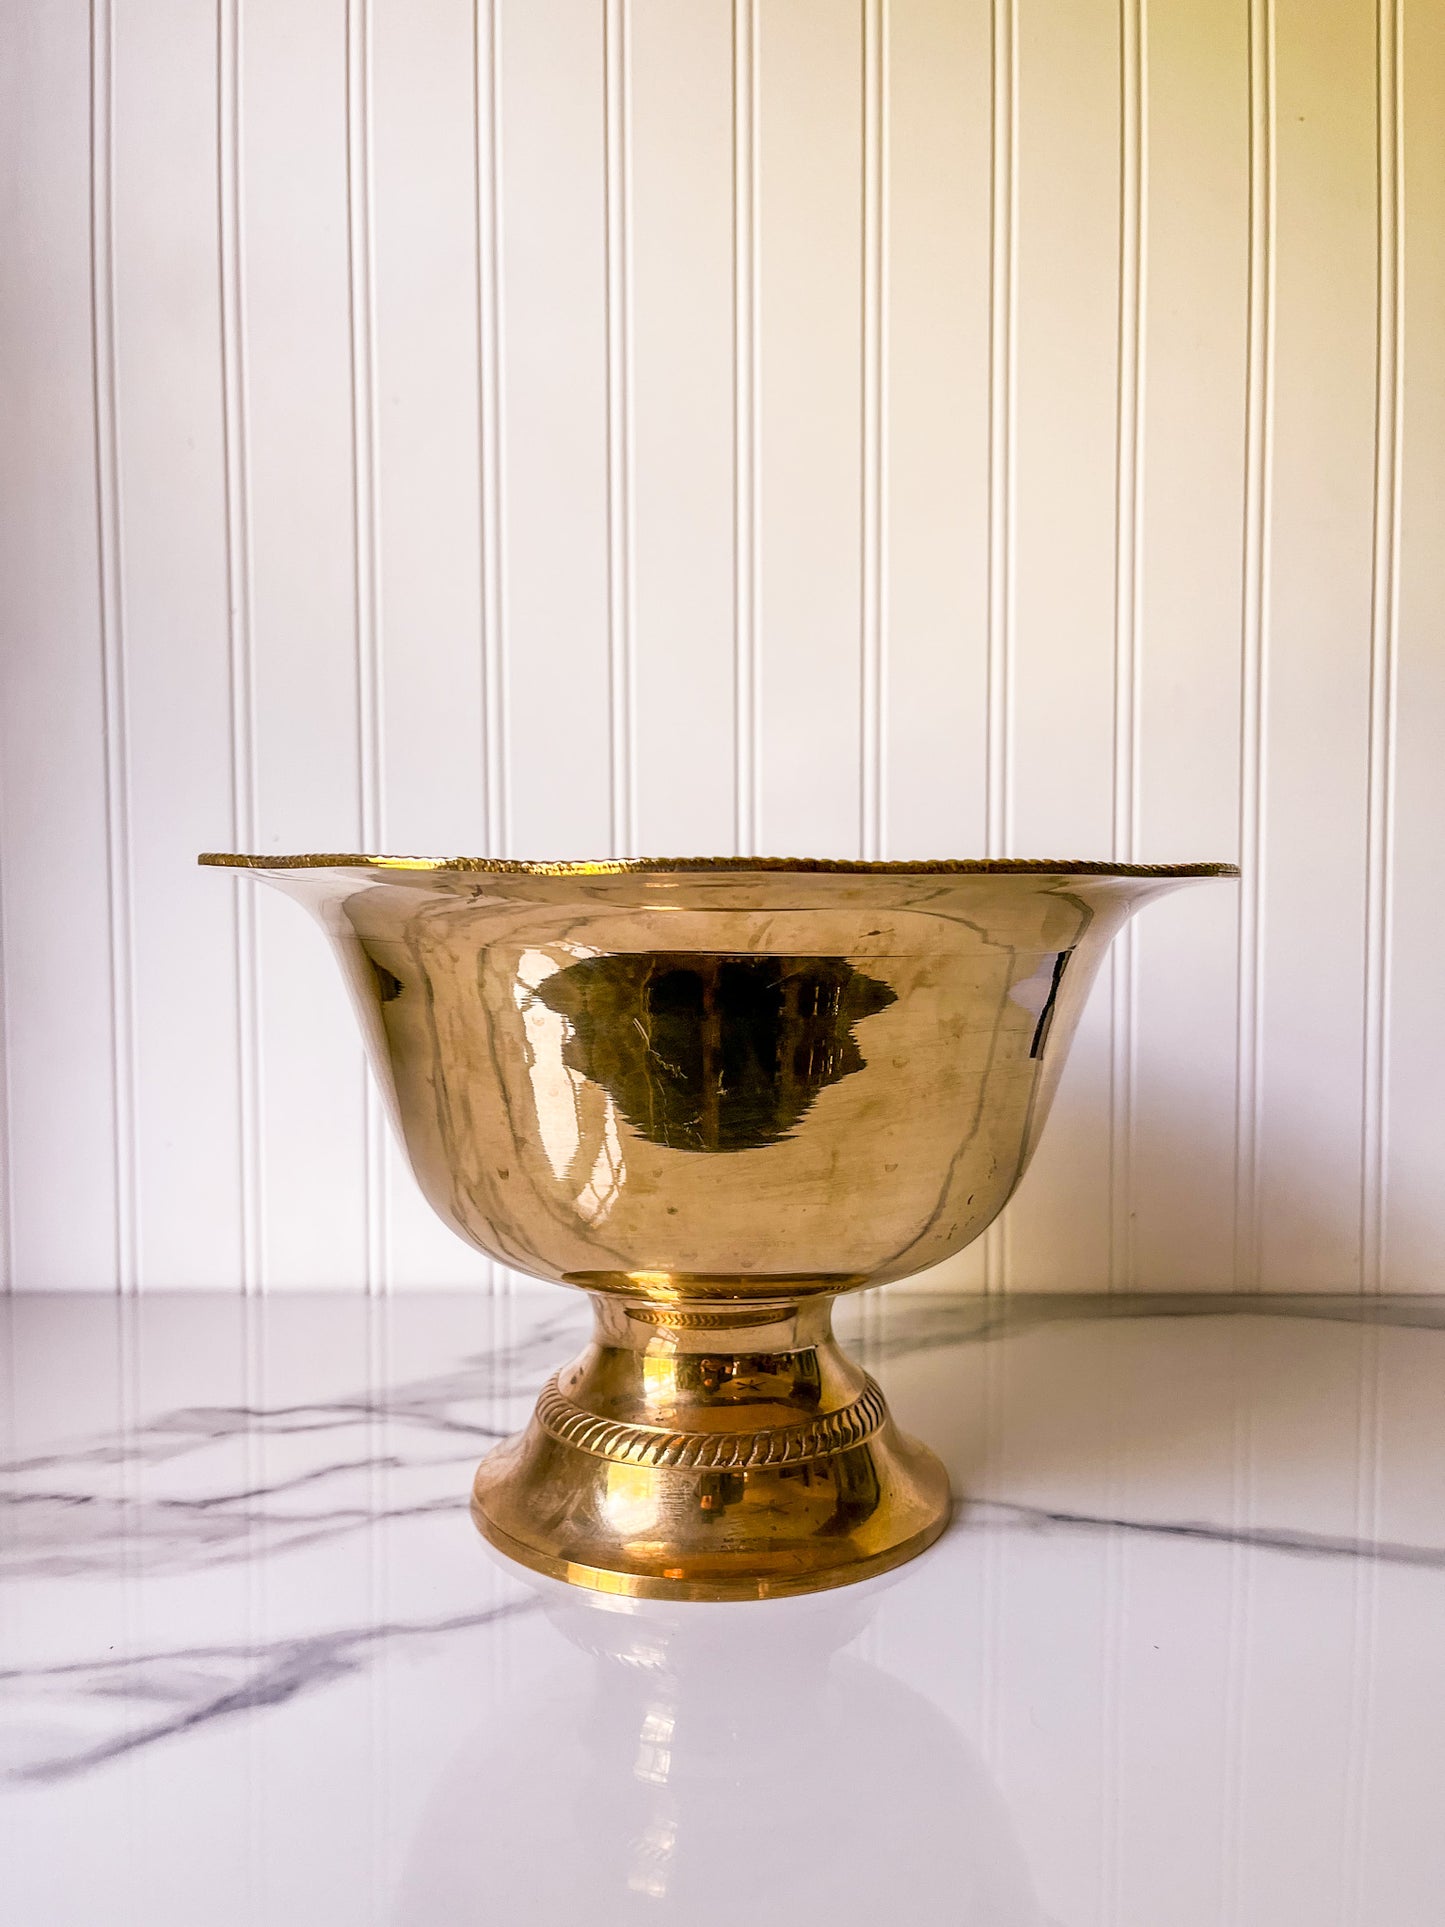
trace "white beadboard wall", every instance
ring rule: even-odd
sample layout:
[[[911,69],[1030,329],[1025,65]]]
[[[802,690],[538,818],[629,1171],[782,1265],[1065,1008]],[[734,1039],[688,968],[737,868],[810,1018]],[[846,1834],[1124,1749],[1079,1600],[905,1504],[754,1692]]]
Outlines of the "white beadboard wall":
[[[362,848],[548,856],[710,852],[1239,859],[1247,876],[1152,907],[1095,997],[1038,1162],[1001,1226],[936,1278],[995,1289],[1433,1290],[1445,1282],[1445,876],[1445,7],[1437,0],[400,0],[396,0],[16,0],[0,14],[3,707],[0,711],[7,1276],[13,1288],[387,1289],[490,1282],[486,1267],[428,1218],[368,1096],[353,1022],[315,929],[281,897],[193,866],[199,848]]]

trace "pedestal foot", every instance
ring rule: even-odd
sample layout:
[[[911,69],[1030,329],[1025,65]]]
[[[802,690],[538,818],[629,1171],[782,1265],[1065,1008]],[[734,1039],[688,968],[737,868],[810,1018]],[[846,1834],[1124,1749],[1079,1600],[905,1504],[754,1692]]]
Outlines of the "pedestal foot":
[[[831,1299],[672,1309],[597,1295],[597,1332],[587,1350],[546,1385],[527,1429],[496,1448],[477,1469],[472,1504],[477,1526],[498,1549],[534,1570],[575,1584],[635,1596],[706,1600],[753,1599],[820,1590],[878,1574],[922,1552],[947,1524],[950,1502],[946,1472],[934,1454],[895,1427],[879,1386],[842,1353],[831,1333]]]

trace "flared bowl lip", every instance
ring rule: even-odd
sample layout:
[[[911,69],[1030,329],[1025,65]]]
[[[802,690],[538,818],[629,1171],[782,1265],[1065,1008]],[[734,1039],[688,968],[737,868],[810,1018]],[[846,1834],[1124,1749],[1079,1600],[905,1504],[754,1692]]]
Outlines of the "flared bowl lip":
[[[619,859],[540,861],[470,856],[438,857],[360,853],[253,854],[206,852],[197,859],[204,866],[275,872],[314,869],[347,869],[434,873],[480,873],[500,876],[574,878],[680,873],[858,874],[879,876],[970,875],[1085,876],[1128,879],[1238,878],[1238,865],[1215,862],[1145,864],[1086,859],[971,858],[912,860],[742,856],[643,857]]]

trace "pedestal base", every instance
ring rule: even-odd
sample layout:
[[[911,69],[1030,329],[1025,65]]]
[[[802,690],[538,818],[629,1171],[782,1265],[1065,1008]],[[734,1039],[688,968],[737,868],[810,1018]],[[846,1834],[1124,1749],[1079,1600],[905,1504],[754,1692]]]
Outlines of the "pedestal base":
[[[820,1590],[884,1572],[921,1552],[944,1529],[951,1506],[946,1473],[933,1453],[895,1428],[878,1385],[841,1352],[831,1333],[831,1298],[695,1307],[663,1306],[595,1294],[597,1331],[587,1350],[549,1382],[525,1431],[499,1445],[477,1469],[472,1506],[478,1527],[499,1550],[536,1571],[593,1589],[635,1596],[704,1600],[753,1599]]]

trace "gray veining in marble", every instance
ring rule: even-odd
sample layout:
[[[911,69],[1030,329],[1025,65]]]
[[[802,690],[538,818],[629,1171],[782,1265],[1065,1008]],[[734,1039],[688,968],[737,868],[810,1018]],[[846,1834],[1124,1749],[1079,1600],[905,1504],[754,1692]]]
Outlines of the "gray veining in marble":
[[[426,1918],[446,1835],[415,1803],[446,1813],[470,1773],[498,1828],[492,1877],[459,1859],[439,1889],[507,1921],[545,1920],[570,1862],[554,1841],[545,1878],[529,1884],[518,1841],[552,1839],[545,1783],[530,1797],[506,1775],[503,1735],[528,1766],[546,1731],[581,1749],[574,1796],[608,1811],[629,1785],[647,1816],[597,1823],[598,1920],[651,1918],[704,1927],[713,1919],[683,1842],[764,1819],[740,1794],[720,1803],[714,1772],[745,1775],[834,1774],[830,1721],[927,1758],[1000,1840],[997,1779],[1023,1842],[999,1861],[988,1914],[936,1911],[939,1922],[1090,1919],[1087,1790],[1100,1773],[1121,1866],[1149,1893],[1157,1840],[1170,1829],[1170,1775],[1125,1781],[1126,1753],[1093,1754],[1101,1731],[1183,1755],[1202,1826],[1242,1844],[1238,1775],[1281,1804],[1279,1862],[1312,1907],[1320,1892],[1287,1816],[1303,1797],[1330,1811],[1336,1783],[1350,1786],[1360,1892],[1432,1893],[1445,1868],[1423,1839],[1393,1871],[1372,1871],[1370,1826],[1445,1764],[1445,1686],[1429,1634],[1445,1604],[1445,1481],[1437,1442],[1445,1389],[1445,1302],[1294,1299],[890,1299],[865,1323],[863,1348],[906,1422],[947,1452],[961,1503],[941,1546],[886,1586],[840,1595],[792,1646],[787,1601],[672,1622],[643,1611],[596,1648],[597,1606],[553,1595],[482,1549],[465,1510],[474,1459],[522,1420],[540,1383],[585,1333],[585,1316],[542,1295],[497,1313],[451,1300],[384,1307],[359,1336],[354,1311],[266,1306],[260,1362],[241,1372],[196,1306],[137,1310],[111,1369],[97,1339],[83,1392],[67,1368],[85,1313],[21,1309],[0,1543],[0,1828],[11,1815],[23,1923],[60,1927],[101,1903],[57,1843],[75,1823],[161,1854],[181,1806],[223,1858],[232,1851],[225,1815],[241,1800],[251,1856],[216,1918],[238,1922]],[[280,1794],[295,1757],[336,1788],[316,1845],[337,1883],[334,1913],[286,1911],[306,1883]],[[917,1921],[949,1890],[945,1847],[916,1847]],[[788,1745],[738,1730],[754,1688],[760,1730],[789,1705]],[[1385,1897],[1361,1927],[1399,1927],[1431,1917]],[[859,1843],[838,1920],[878,1873]],[[170,1903],[148,1888],[147,1920],[195,1918],[196,1896]],[[1257,1763],[1298,1728],[1301,1750],[1286,1773]],[[1157,1903],[1119,1901],[1118,1921],[1156,1927]],[[352,1812],[379,1812],[355,1871]],[[1172,1850],[1216,1874],[1193,1831]],[[812,1641],[840,1656],[808,1686]],[[1203,1899],[1170,1927],[1221,1918]],[[246,1396],[196,1396],[196,1387],[244,1383]],[[1289,1903],[1255,1920],[1314,1919]],[[920,1780],[908,1797],[920,1813],[935,1796]]]

